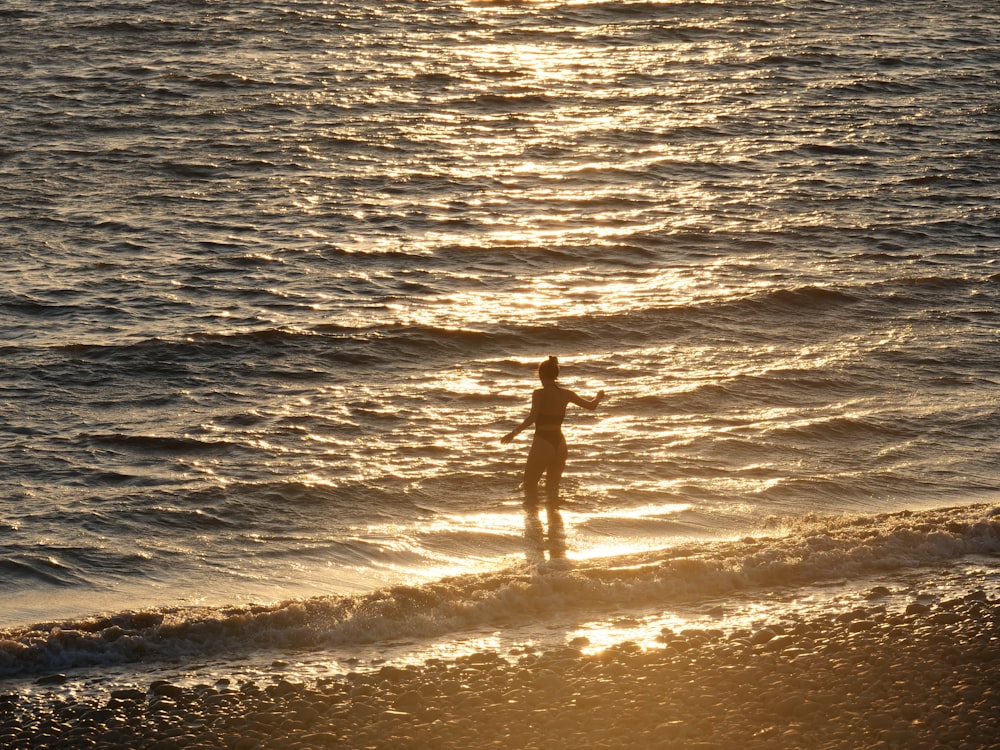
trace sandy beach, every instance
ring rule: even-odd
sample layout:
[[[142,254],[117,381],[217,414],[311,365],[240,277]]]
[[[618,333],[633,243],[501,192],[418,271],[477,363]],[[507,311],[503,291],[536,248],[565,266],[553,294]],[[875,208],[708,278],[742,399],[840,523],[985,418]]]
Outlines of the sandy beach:
[[[928,603],[916,599],[901,612],[886,611],[875,590],[866,606],[818,618],[788,619],[755,629],[663,631],[659,648],[644,649],[630,642],[590,655],[584,643],[546,651],[499,654],[487,652],[410,667],[386,666],[374,671],[333,675],[302,683],[286,678],[268,684],[222,679],[211,685],[182,685],[162,680],[78,701],[39,692],[31,696],[0,691],[0,745],[6,748],[141,748],[151,750],[193,748],[563,748],[1000,748],[1000,603],[979,590],[951,600]]]

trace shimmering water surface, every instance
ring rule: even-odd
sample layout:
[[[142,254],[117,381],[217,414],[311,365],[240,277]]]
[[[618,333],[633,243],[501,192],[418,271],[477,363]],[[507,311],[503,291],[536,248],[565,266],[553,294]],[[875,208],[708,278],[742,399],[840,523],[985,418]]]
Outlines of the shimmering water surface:
[[[995,202],[1000,174],[1000,6],[978,2],[777,1],[639,2],[113,1],[8,0],[0,11],[0,279],[0,597],[0,626],[125,609],[365,594],[381,586],[535,565],[554,544],[520,508],[519,476],[529,437],[503,447],[498,439],[526,415],[538,360],[559,354],[565,385],[588,397],[602,387],[610,396],[598,411],[569,414],[570,467],[563,487],[566,571],[604,558],[772,533],[814,516],[860,516],[994,500],[998,486],[1000,226]]]

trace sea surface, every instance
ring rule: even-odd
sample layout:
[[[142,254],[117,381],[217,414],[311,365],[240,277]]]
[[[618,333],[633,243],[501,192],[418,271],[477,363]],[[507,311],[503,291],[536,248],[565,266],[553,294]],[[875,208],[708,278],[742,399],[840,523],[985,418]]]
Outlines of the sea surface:
[[[735,617],[877,591],[889,597],[999,586],[1000,418],[1000,4],[976,1],[789,0],[498,2],[443,0],[86,0],[5,0],[0,18],[0,676],[32,679],[58,670],[89,669],[306,648],[357,660],[543,638],[598,645],[635,626]],[[565,427],[571,453],[558,514],[524,512],[519,483],[530,434],[505,447],[499,439],[526,416],[539,360],[558,355],[565,388],[609,396],[595,413],[571,407]]]

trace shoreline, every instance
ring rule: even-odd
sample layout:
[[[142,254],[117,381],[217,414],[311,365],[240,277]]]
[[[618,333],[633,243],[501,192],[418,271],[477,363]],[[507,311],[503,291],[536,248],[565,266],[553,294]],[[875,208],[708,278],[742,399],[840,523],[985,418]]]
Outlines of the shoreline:
[[[532,653],[479,652],[449,660],[432,659],[418,666],[390,666],[298,682],[287,677],[268,683],[221,678],[213,684],[182,686],[164,679],[85,698],[0,691],[0,745],[6,748],[129,748],[151,750],[186,748],[496,748],[862,748],[982,748],[1000,746],[1000,601],[978,589],[934,605],[915,599],[899,613],[873,603],[821,616],[792,615],[768,624],[727,633],[716,629],[663,630],[660,648],[645,649],[629,641],[591,655],[570,646]]]

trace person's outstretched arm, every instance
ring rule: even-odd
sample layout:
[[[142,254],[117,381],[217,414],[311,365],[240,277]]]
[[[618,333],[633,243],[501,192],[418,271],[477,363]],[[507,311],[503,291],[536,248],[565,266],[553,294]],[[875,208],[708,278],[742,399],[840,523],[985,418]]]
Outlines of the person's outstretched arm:
[[[587,400],[581,397],[577,394],[573,392],[570,393],[570,401],[573,403],[589,410],[595,410],[605,396],[605,392],[601,389],[593,399]]]
[[[533,393],[531,410],[529,414],[520,425],[502,438],[501,441],[504,444],[508,444],[521,432],[526,429],[535,422],[539,411],[539,395],[537,391]]]

